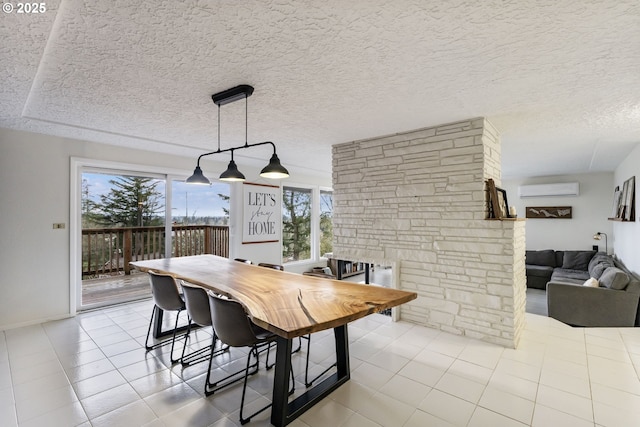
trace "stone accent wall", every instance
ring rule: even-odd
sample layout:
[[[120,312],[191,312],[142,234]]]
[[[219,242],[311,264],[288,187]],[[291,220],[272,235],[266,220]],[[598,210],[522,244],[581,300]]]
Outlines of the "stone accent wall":
[[[334,228],[334,254],[337,258],[396,265],[398,279],[397,288],[418,292],[418,298],[400,308],[400,318],[452,333],[470,336],[509,347],[517,346],[524,321],[524,298],[526,290],[524,259],[524,221],[490,221],[485,219],[487,211],[484,179],[491,178],[500,184],[500,142],[496,129],[483,118],[479,118],[400,134],[336,145],[333,150]]]

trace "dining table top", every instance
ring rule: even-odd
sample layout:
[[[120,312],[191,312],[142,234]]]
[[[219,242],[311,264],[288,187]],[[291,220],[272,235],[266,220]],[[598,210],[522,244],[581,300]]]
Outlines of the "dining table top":
[[[373,285],[366,285],[332,279],[298,274],[244,263],[213,255],[198,255],[131,262],[132,266],[141,271],[153,271],[166,274],[231,298],[240,302],[254,323],[280,336],[288,339],[339,326],[374,313],[402,304],[417,298],[417,293]]]

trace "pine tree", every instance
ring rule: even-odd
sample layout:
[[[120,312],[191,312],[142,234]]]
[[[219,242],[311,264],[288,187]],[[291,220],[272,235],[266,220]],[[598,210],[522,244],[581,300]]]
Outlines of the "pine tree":
[[[306,259],[310,257],[311,214],[311,192],[293,188],[285,188],[283,190],[283,258],[291,258],[293,261],[302,259]]]
[[[149,178],[130,176],[119,176],[108,182],[113,186],[109,193],[100,196],[100,203],[95,203],[92,210],[88,215],[90,219],[104,226],[123,227],[146,226],[155,226],[163,224],[163,219],[164,206],[162,202],[164,195],[156,189],[160,181]]]

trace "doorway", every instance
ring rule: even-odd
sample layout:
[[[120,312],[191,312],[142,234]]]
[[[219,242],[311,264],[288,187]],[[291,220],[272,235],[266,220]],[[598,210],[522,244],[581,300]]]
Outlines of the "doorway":
[[[81,268],[82,284],[78,304],[80,309],[88,308],[151,297],[147,276],[139,273],[129,267],[129,262],[144,259],[157,259],[166,257],[166,177],[128,173],[120,173],[104,170],[83,170],[81,177]]]

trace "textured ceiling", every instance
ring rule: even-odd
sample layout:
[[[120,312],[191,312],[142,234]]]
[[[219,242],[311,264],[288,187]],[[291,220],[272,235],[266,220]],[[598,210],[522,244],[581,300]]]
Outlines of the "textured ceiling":
[[[640,3],[636,0],[589,1],[585,0],[510,1],[406,0],[134,1],[49,0],[45,14],[1,14],[0,68],[4,74],[0,94],[0,126],[192,157],[217,147],[217,109],[209,95],[239,84],[253,84],[255,91],[248,101],[249,142],[274,141],[283,164],[289,169],[327,175],[331,169],[331,144],[389,134],[480,116],[486,117],[502,132],[503,177],[532,176],[613,170],[640,141]],[[238,102],[221,107],[222,148],[244,143],[244,102]],[[270,155],[268,148],[236,153],[237,163],[260,164]]]

